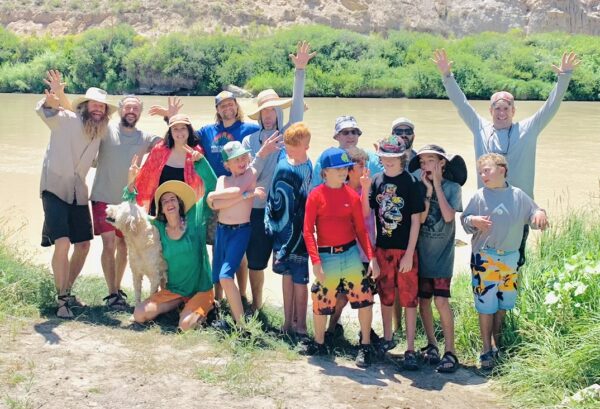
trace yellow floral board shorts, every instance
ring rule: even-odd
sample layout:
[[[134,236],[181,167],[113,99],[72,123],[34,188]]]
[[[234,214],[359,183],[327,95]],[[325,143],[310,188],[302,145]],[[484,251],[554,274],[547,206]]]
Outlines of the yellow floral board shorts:
[[[483,249],[478,252],[471,255],[472,284],[476,310],[482,314],[493,314],[500,310],[509,310],[514,308],[517,296],[517,281],[518,277],[517,268],[519,257],[519,251],[513,251],[507,252],[489,248],[491,249]]]

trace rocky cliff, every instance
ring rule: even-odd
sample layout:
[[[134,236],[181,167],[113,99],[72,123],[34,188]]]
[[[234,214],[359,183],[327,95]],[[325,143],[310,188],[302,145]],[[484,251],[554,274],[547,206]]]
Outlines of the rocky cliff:
[[[235,2],[206,0],[131,0],[127,1],[89,0],[2,0],[0,4],[0,24],[12,31],[23,34],[48,33],[55,35],[80,32],[92,27],[108,27],[122,22],[130,24],[142,35],[153,36],[168,32],[192,29],[209,32],[250,31],[262,26],[274,28],[298,24],[317,23],[364,33],[403,29],[459,36],[486,31],[504,32],[517,27],[527,33],[558,31],[596,35],[600,34],[600,0],[329,0],[240,0]]]

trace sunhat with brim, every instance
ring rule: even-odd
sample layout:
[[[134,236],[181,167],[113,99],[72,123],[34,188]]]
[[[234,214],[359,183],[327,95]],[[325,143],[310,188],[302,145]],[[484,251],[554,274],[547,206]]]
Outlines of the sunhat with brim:
[[[169,119],[169,128],[177,124],[180,124],[191,125],[191,122],[188,115],[182,114],[178,114],[173,116]]]
[[[320,157],[320,161],[321,169],[334,168],[340,168],[349,167],[354,165],[346,151],[340,148],[332,147],[327,149],[322,153]]]
[[[72,103],[72,108],[76,109],[83,103],[91,100],[96,102],[103,103],[107,105],[107,115],[110,115],[118,110],[117,106],[112,104],[108,100],[108,96],[107,92],[99,88],[91,87],[86,91],[86,95],[75,98]]]
[[[358,126],[356,119],[353,116],[345,115],[344,116],[340,116],[336,118],[334,133],[334,138],[338,134],[345,129],[356,129],[358,132],[358,136],[362,135],[362,131]]]
[[[243,155],[251,152],[247,149],[242,146],[242,144],[238,141],[230,141],[223,146],[223,150],[221,152],[222,157],[223,161],[227,161]]]
[[[270,107],[274,107],[287,108],[291,106],[292,100],[290,99],[284,99],[280,98],[276,92],[272,89],[267,89],[259,93],[256,99],[257,103],[257,108],[252,112],[248,114],[248,117],[255,120],[259,120],[260,111]]]
[[[400,118],[396,118],[392,123],[392,130],[401,125],[404,125],[409,127],[414,130],[415,126],[413,122],[407,118],[403,117],[398,117]]]
[[[419,155],[428,154],[434,154],[440,156],[446,160],[446,164],[443,173],[443,178],[457,183],[462,186],[464,185],[467,179],[467,167],[465,161],[460,155],[453,155],[446,153],[442,147],[434,144],[424,145],[418,152],[416,156],[411,159],[408,169],[411,173],[420,168]]]
[[[154,197],[156,209],[159,209],[159,203],[161,198],[163,194],[170,192],[175,194],[182,201],[184,205],[184,212],[187,213],[194,204],[196,200],[196,196],[194,190],[187,184],[181,181],[177,180],[170,180],[161,184],[156,191]]]
[[[404,143],[401,138],[394,135],[385,138],[378,141],[378,150],[374,153],[380,157],[400,157],[404,155],[406,148]]]

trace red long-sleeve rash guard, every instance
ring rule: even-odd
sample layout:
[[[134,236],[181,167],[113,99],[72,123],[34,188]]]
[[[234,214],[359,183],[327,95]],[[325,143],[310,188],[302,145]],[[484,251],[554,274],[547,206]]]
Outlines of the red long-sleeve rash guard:
[[[360,198],[357,193],[346,185],[338,189],[334,189],[321,184],[310,192],[306,204],[304,223],[304,237],[307,250],[313,264],[321,263],[318,251],[318,246],[341,246],[357,238],[369,259],[373,259],[373,250],[364,223]],[[314,235],[316,227],[317,241]]]

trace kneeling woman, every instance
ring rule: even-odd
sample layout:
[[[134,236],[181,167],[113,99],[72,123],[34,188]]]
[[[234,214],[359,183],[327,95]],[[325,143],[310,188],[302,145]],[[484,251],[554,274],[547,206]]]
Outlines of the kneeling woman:
[[[157,212],[156,218],[152,222],[159,231],[164,257],[167,264],[167,286],[136,306],[133,316],[136,322],[143,323],[178,307],[182,303],[186,304],[180,314],[179,328],[183,330],[192,329],[206,320],[207,315],[214,307],[214,296],[211,277],[211,271],[205,242],[206,232],[206,221],[212,211],[206,206],[206,195],[215,189],[216,177],[206,159],[202,157],[195,165],[198,174],[202,177],[205,187],[204,195],[197,203],[194,190],[184,182],[173,180],[165,182],[158,187],[155,194],[155,201]],[[135,174],[135,169],[129,174]]]

